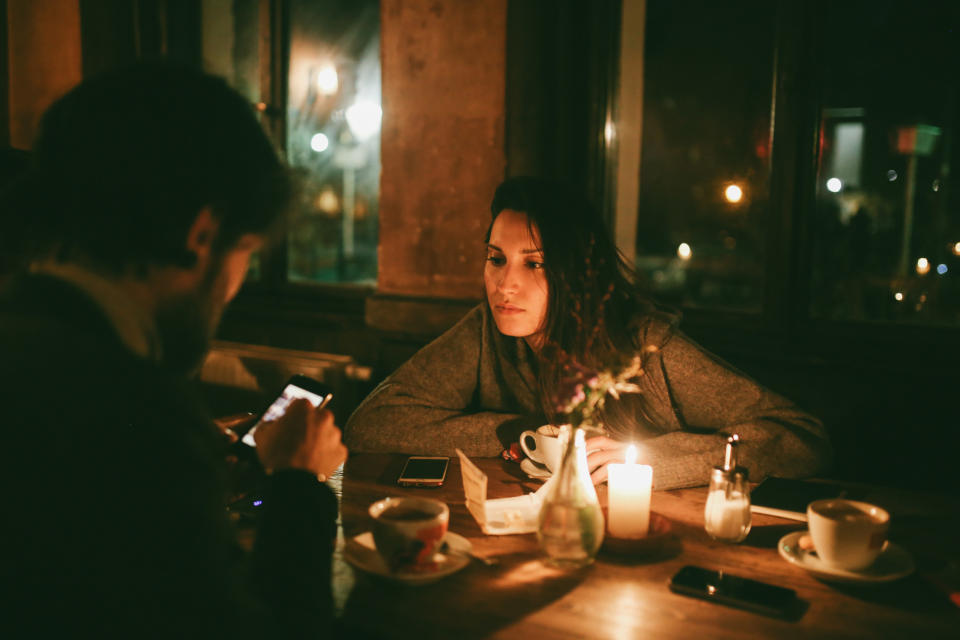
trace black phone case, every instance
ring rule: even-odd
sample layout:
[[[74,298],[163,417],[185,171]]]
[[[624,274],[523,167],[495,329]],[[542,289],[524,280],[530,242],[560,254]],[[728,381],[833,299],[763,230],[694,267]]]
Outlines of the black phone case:
[[[798,600],[793,590],[730,574],[725,574],[700,567],[685,566],[670,579],[669,588],[675,593],[694,597],[719,604],[779,618],[791,618],[797,609]],[[770,595],[770,601],[733,596],[724,589],[724,580],[763,590]],[[705,578],[705,588],[683,582],[689,575],[698,578]]]

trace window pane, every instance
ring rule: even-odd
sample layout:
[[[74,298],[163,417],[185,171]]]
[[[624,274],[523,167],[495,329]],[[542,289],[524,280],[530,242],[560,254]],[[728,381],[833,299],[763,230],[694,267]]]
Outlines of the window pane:
[[[691,306],[758,311],[762,300],[769,180],[768,163],[775,3],[759,0],[730,3],[706,3],[688,0],[649,0],[646,31],[641,179],[637,243],[637,269],[655,295],[664,301]]]
[[[380,146],[381,95],[379,49],[379,2],[375,0],[342,0],[338,2],[317,2],[313,0],[296,0],[290,3],[290,46],[287,144],[289,162],[303,173],[304,189],[288,239],[288,278],[294,281],[372,283],[376,280]]]
[[[202,15],[202,45],[204,70],[223,78],[253,104],[261,102],[260,79],[259,30],[259,0],[203,0],[201,7]],[[260,255],[253,255],[247,276],[247,280],[259,280],[261,274]]]
[[[259,51],[258,0],[202,0],[202,45],[204,70],[224,78],[253,104],[260,102],[259,69]]]
[[[823,108],[820,126],[820,149],[813,223],[813,283],[810,310],[815,317],[848,320],[913,323],[960,324],[960,185],[949,167],[958,165],[958,145],[953,139],[958,123],[957,80],[957,7],[955,2],[877,2],[865,0],[829,4],[830,20],[824,20],[821,59]]]

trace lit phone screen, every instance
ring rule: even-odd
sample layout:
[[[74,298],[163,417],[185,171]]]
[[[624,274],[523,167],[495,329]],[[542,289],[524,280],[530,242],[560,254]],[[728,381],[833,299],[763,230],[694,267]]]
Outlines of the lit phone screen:
[[[265,421],[275,420],[284,414],[289,403],[293,400],[299,398],[305,398],[315,407],[319,406],[323,400],[323,396],[314,393],[290,383],[264,413],[263,417],[242,437],[242,442],[252,447],[256,445],[253,436],[257,428]]]

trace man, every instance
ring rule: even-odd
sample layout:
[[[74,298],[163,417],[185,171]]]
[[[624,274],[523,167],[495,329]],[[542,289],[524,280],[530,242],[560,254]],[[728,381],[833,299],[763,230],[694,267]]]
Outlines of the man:
[[[4,597],[0,637],[108,636],[140,637],[326,635],[331,617],[330,567],[337,506],[334,494],[316,477],[331,474],[347,456],[331,414],[299,401],[282,418],[257,430],[257,454],[270,475],[253,552],[248,559],[240,552],[225,509],[224,440],[190,392],[187,376],[199,366],[224,307],[241,286],[250,257],[277,227],[292,195],[290,180],[248,105],[219,79],[175,66],[154,63],[116,72],[84,82],[52,106],[42,120],[29,172],[4,199],[7,212],[28,223],[21,242],[33,252],[30,273],[12,280],[0,296],[0,398],[2,402],[4,521],[2,532]]]

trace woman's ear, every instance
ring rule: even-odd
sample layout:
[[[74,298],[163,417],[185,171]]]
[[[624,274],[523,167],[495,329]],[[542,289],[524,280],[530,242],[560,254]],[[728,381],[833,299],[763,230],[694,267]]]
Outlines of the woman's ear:
[[[205,263],[211,254],[215,237],[219,228],[219,220],[214,216],[210,207],[205,205],[198,213],[191,225],[186,238],[186,250],[197,258],[196,263]]]

